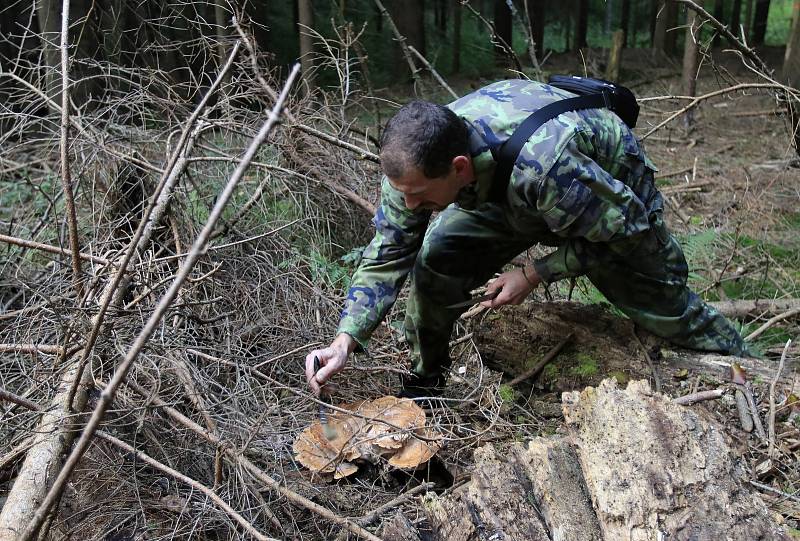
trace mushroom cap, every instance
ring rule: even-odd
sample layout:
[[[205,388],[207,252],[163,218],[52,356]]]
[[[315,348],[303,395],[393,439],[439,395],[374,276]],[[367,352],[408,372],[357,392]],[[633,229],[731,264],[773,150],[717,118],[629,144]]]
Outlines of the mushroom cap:
[[[388,458],[390,464],[398,468],[407,469],[414,468],[430,459],[441,447],[435,432],[425,426],[426,418],[425,412],[411,400],[388,396],[372,401],[365,401],[339,406],[350,413],[338,411],[328,416],[327,430],[317,420],[302,431],[293,444],[296,461],[312,471],[323,473],[324,478],[340,479],[356,472],[359,467],[352,461],[359,460],[377,461],[381,457]]]
[[[423,428],[417,430],[414,436],[410,437],[405,446],[389,459],[389,464],[397,468],[404,469],[410,469],[418,467],[421,464],[426,462],[441,448],[441,444],[438,440],[437,434],[432,430],[428,428]],[[418,438],[417,435],[425,439]]]

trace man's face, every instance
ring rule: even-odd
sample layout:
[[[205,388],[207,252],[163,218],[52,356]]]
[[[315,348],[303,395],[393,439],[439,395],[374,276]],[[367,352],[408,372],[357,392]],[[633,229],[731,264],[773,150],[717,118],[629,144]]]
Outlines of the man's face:
[[[457,194],[462,187],[472,181],[471,175],[472,171],[470,160],[464,156],[457,156],[453,161],[450,171],[443,176],[435,178],[427,178],[419,168],[409,168],[403,176],[398,178],[389,178],[389,182],[394,188],[403,193],[406,207],[412,210],[420,208],[437,211],[441,211],[456,200]]]

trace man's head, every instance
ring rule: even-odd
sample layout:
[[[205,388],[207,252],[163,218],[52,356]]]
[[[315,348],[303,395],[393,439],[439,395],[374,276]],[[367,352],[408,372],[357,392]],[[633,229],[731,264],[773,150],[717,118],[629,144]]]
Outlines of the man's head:
[[[443,106],[423,101],[414,101],[402,107],[388,123],[382,136],[380,157],[383,170],[393,186],[404,194],[407,208],[414,209],[418,207],[440,210],[454,201],[459,190],[474,179],[467,143],[467,130],[462,120],[449,109]]]

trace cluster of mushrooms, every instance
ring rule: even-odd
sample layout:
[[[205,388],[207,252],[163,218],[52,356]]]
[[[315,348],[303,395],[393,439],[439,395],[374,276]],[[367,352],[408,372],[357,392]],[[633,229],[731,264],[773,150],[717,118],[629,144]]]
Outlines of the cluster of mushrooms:
[[[337,411],[329,415],[325,426],[317,420],[304,430],[295,441],[293,448],[296,460],[311,471],[318,472],[327,478],[340,479],[357,472],[359,462],[367,461],[375,464],[384,459],[395,468],[408,470],[416,468],[430,459],[441,447],[440,439],[434,430],[426,426],[426,413],[412,400],[386,396],[379,399],[338,406],[347,412]]]

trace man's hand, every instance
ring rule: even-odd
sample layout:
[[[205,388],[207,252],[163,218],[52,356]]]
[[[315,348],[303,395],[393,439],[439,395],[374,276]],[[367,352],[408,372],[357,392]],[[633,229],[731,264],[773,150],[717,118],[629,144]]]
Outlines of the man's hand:
[[[305,365],[306,377],[309,385],[314,395],[320,396],[321,386],[328,382],[331,377],[344,369],[348,356],[356,348],[356,342],[350,335],[342,333],[338,335],[330,345],[326,348],[312,351],[307,355]],[[314,360],[315,356],[319,358],[321,368],[315,374],[314,367]]]
[[[494,308],[508,304],[515,305],[521,304],[524,300],[540,283],[541,279],[532,266],[528,266],[523,269],[515,269],[504,273],[488,285],[487,293],[491,293],[499,290],[500,292],[494,299],[482,302],[481,305],[490,308]]]

